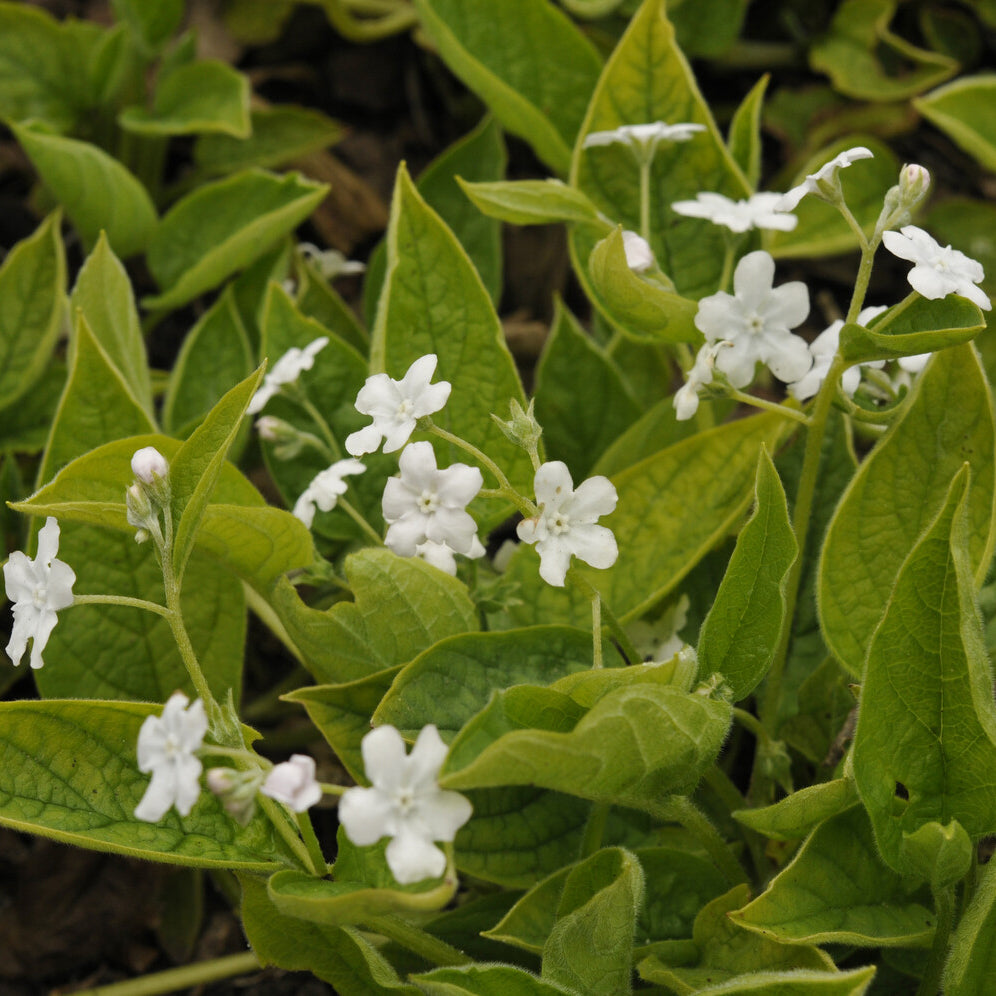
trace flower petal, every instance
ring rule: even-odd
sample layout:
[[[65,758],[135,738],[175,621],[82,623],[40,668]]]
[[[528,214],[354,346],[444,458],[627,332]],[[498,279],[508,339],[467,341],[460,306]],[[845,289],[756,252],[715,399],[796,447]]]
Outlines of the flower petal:
[[[396,728],[388,724],[377,727],[365,735],[360,744],[367,778],[377,787],[387,791],[399,784],[406,766],[406,752],[404,740]]]
[[[551,504],[556,507],[573,492],[573,482],[566,464],[561,461],[550,461],[542,465],[536,472],[534,480],[534,492],[537,503],[542,505]]]
[[[385,854],[391,872],[400,884],[406,885],[441,876],[446,869],[446,859],[444,853],[429,840],[415,831],[407,825],[403,825],[400,831],[388,845]]]
[[[449,790],[436,789],[420,801],[419,815],[432,840],[449,842],[453,841],[457,832],[471,817],[473,808],[469,800],[460,793]]]
[[[570,530],[570,541],[575,555],[581,560],[598,569],[606,569],[614,564],[618,556],[618,546],[613,533],[608,527],[592,524],[583,524]]]
[[[387,826],[394,809],[392,801],[387,795],[376,788],[354,787],[347,790],[340,799],[338,807],[338,818],[349,840],[358,846],[369,846],[388,834]]]
[[[448,747],[443,741],[435,725],[429,724],[422,728],[408,758],[408,784],[413,791],[419,794],[435,789],[439,771],[448,752]]]
[[[618,498],[614,485],[604,476],[598,475],[582,482],[561,508],[570,515],[573,529],[575,523],[593,522],[603,515],[607,515],[615,510]]]

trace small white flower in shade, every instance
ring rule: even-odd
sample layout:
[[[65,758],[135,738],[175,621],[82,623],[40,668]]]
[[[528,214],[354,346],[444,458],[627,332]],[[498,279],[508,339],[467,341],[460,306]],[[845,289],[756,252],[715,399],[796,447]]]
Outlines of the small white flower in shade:
[[[459,463],[441,470],[437,468],[435,454],[430,443],[425,441],[407,445],[399,460],[400,476],[387,479],[382,503],[384,517],[389,526],[384,543],[398,555],[408,557],[415,556],[419,545],[428,541],[439,544],[445,544],[457,553],[468,555],[474,547],[477,524],[465,509],[483,485],[483,476],[478,468]]]
[[[265,795],[287,805],[296,812],[303,812],[320,801],[323,792],[315,777],[316,768],[314,759],[307,755],[293,754],[289,761],[275,765],[266,777],[260,790]]]
[[[309,242],[299,243],[297,248],[299,253],[313,264],[325,280],[330,281],[340,276],[356,275],[362,273],[366,270],[366,265],[361,262],[348,260],[342,252],[333,248],[322,250],[317,246]]]
[[[618,549],[614,535],[609,528],[596,524],[598,518],[614,511],[618,500],[616,489],[605,476],[596,476],[583,481],[575,491],[567,465],[559,460],[541,464],[534,477],[534,491],[539,513],[536,517],[522,520],[517,527],[518,536],[523,542],[535,545],[541,559],[539,573],[546,582],[554,586],[563,587],[572,555],[598,569],[610,568],[617,558]]]
[[[436,354],[428,354],[416,360],[409,368],[401,380],[394,380],[384,373],[374,375],[368,378],[358,394],[355,406],[359,413],[373,417],[373,423],[347,437],[345,444],[346,450],[355,457],[374,452],[384,440],[384,453],[400,449],[409,439],[418,418],[437,412],[445,406],[451,391],[451,384],[445,381],[429,384],[438,362]]]
[[[888,231],[883,234],[883,243],[893,255],[916,264],[908,275],[909,284],[922,296],[929,299],[939,299],[953,293],[965,297],[983,310],[991,310],[990,298],[977,285],[985,276],[982,265],[949,245],[942,247],[924,230],[912,225],[906,225],[899,232]]]
[[[152,446],[140,448],[135,452],[131,460],[131,468],[137,479],[146,484],[153,484],[156,478],[165,478],[168,474],[169,466],[164,456]]]
[[[641,654],[644,661],[668,661],[686,645],[677,633],[686,625],[690,601],[688,596],[684,594],[654,621],[640,620],[629,625],[627,631],[636,650]]]
[[[247,414],[257,414],[282,387],[297,380],[301,373],[312,368],[316,355],[329,343],[329,337],[322,336],[314,340],[303,349],[293,347],[283,354],[270,371],[266,374],[262,385],[253,396],[247,409]]]
[[[817,394],[826,377],[838,349],[840,332],[844,324],[843,320],[837,320],[832,323],[811,342],[809,347],[813,358],[813,366],[801,379],[789,385],[789,393],[799,401],[805,401]],[[867,363],[853,366],[845,370],[841,379],[841,388],[848,397],[852,397],[860,383],[862,366],[879,369],[884,366],[884,361],[872,361]],[[856,323],[863,326],[888,309],[883,306],[872,306],[861,310]]]
[[[26,650],[28,639],[33,640],[29,666],[37,670],[44,665],[42,653],[57,622],[57,612],[73,604],[72,586],[76,579],[75,571],[65,563],[56,559],[60,532],[56,518],[48,517],[38,536],[38,549],[34,561],[21,551],[14,551],[4,565],[4,578],[7,597],[13,604],[13,628],[6,651],[14,666],[18,666]]]
[[[435,567],[453,576],[457,574],[457,568],[454,550],[446,543],[439,543],[427,540],[416,547],[416,556]],[[470,551],[465,554],[469,559],[478,559],[485,555],[486,549],[475,534]]]
[[[849,166],[856,161],[873,157],[873,153],[865,147],[854,147],[839,154],[819,169],[816,173],[807,175],[803,182],[781,196],[775,206],[776,211],[793,211],[805,195],[812,193],[821,193],[821,184],[832,184],[836,178],[836,174],[838,170]]]
[[[198,698],[187,710],[188,697],[178,690],[167,701],[160,716],[148,716],[140,729],[137,746],[138,768],[142,773],[152,773],[152,778],[134,814],[137,819],[149,822],[158,822],[173,805],[181,815],[188,816],[199,796],[202,765],[194,753],[201,747],[208,725],[203,702]]]
[[[362,739],[361,748],[366,773],[373,787],[354,787],[343,793],[338,810],[339,820],[349,840],[358,846],[372,845],[385,836],[392,838],[386,849],[386,859],[392,873],[400,884],[409,884],[440,876],[446,868],[446,855],[433,843],[437,841],[452,842],[459,828],[471,817],[472,805],[461,793],[438,788],[437,778],[448,750],[434,725],[425,726],[419,734],[410,754],[406,756],[404,740],[393,726],[386,725],[375,728]]]
[[[782,194],[767,192],[756,193],[746,200],[735,201],[719,193],[701,192],[692,200],[679,201],[672,204],[672,210],[684,216],[701,218],[723,226],[735,233],[744,233],[754,228],[787,231],[794,229],[798,220],[795,215],[778,210],[776,206],[782,199]]]
[[[693,365],[686,376],[686,382],[674,395],[673,402],[676,413],[676,420],[683,421],[691,419],[695,414],[699,405],[699,389],[712,382],[716,356],[719,350],[730,345],[727,341],[722,340],[715,343],[707,343],[700,348]]]
[[[583,139],[583,148],[588,148],[616,144],[627,145],[640,159],[652,157],[659,143],[663,141],[682,142],[691,139],[696,133],[705,131],[705,126],[697,123],[684,123],[668,124],[662,121],[649,123],[620,126],[614,129],[590,133]]]
[[[701,300],[694,322],[710,343],[725,340],[731,344],[717,353],[715,364],[737,389],[747,386],[753,379],[755,364],[759,361],[767,365],[778,378],[787,383],[799,380],[810,368],[812,361],[807,342],[789,330],[805,320],[809,312],[809,293],[804,283],[795,281],[773,288],[774,259],[765,251],[756,251],[743,256],[734,272],[734,295],[722,291]]]
[[[363,473],[366,469],[362,462],[354,458],[347,458],[336,462],[316,476],[294,504],[293,514],[310,529],[315,515],[316,506],[324,512],[329,512],[334,508],[340,496],[349,489],[344,477]]]
[[[625,255],[627,266],[636,273],[640,273],[652,268],[656,263],[652,250],[648,242],[635,232],[624,229],[622,235]]]

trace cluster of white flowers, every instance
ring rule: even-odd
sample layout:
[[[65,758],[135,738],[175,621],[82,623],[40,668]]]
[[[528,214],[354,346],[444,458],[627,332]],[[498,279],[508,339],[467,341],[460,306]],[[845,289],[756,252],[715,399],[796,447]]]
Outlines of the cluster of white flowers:
[[[247,414],[258,414],[270,400],[283,387],[296,381],[303,372],[313,367],[316,355],[330,342],[329,337],[323,336],[315,339],[303,349],[293,347],[284,354],[264,377],[263,385],[256,391],[247,408]]]

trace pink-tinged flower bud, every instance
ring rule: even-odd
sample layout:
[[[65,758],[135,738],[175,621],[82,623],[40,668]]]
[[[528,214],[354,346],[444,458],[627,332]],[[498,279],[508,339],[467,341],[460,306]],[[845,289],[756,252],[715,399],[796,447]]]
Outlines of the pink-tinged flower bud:
[[[131,460],[131,468],[136,477],[145,484],[153,484],[156,478],[165,478],[168,474],[169,467],[168,463],[161,453],[152,446],[142,448],[135,452]]]
[[[924,167],[918,164],[907,164],[901,170],[899,182],[901,199],[904,206],[909,210],[917,204],[927,195],[931,182],[930,172]]]

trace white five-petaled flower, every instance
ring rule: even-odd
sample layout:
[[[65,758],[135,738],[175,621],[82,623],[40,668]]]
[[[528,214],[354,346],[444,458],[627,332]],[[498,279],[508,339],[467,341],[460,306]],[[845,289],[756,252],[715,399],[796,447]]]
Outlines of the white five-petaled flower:
[[[247,414],[257,414],[282,387],[297,380],[301,373],[312,368],[316,355],[329,343],[329,337],[322,336],[314,340],[303,349],[293,347],[284,353],[265,376],[262,386],[256,391],[247,409]]]
[[[732,344],[718,352],[715,366],[727,376],[734,387],[741,388],[752,382],[756,361],[766,364],[779,379],[788,383],[799,380],[810,368],[812,361],[807,342],[789,330],[805,320],[809,311],[809,294],[804,282],[793,281],[774,288],[772,284],[775,268],[774,259],[764,250],[749,253],[740,260],[734,272],[734,295],[721,291],[700,301],[694,323],[710,342],[727,341]]]
[[[419,546],[427,541],[446,545],[457,553],[469,555],[474,548],[477,525],[465,508],[483,485],[483,476],[478,468],[461,463],[439,470],[431,443],[424,441],[407,445],[399,460],[400,476],[387,479],[382,503],[384,517],[389,526],[384,543],[398,555],[407,557],[416,556]]]
[[[439,788],[437,776],[448,751],[434,724],[423,727],[410,753],[406,757],[404,740],[393,726],[386,725],[375,728],[362,739],[361,748],[366,773],[373,787],[354,787],[343,793],[338,810],[339,819],[348,838],[357,846],[369,846],[387,835],[392,838],[386,849],[386,858],[392,873],[400,884],[410,884],[443,874],[447,859],[433,841],[452,842],[459,828],[472,816],[471,803],[460,793]]]
[[[160,716],[148,715],[140,729],[137,746],[138,768],[143,773],[152,773],[152,778],[134,813],[136,819],[157,823],[173,805],[182,816],[188,816],[199,795],[202,764],[195,754],[202,744],[208,725],[203,703],[199,698],[187,709],[189,699],[178,690],[167,701]]]
[[[355,405],[358,412],[373,417],[373,423],[347,437],[345,447],[350,454],[358,456],[374,452],[384,440],[384,452],[391,452],[399,449],[407,442],[415,428],[417,419],[436,412],[443,408],[450,396],[451,384],[445,381],[429,384],[438,362],[436,354],[427,354],[414,361],[401,380],[394,380],[384,373],[376,374],[368,378],[358,394]]]
[[[821,194],[821,185],[834,183],[838,170],[849,166],[856,161],[873,157],[873,153],[865,147],[854,147],[840,153],[819,169],[816,173],[807,175],[803,182],[782,195],[775,205],[775,210],[792,212],[806,194],[814,193]]]
[[[21,551],[13,551],[3,568],[7,598],[13,602],[14,625],[6,651],[14,666],[18,666],[26,650],[28,639],[33,640],[29,664],[34,670],[43,667],[42,652],[57,622],[57,611],[69,607],[73,601],[72,587],[77,577],[69,565],[56,559],[60,530],[56,518],[48,517],[38,536],[38,549],[34,561]]]
[[[288,806],[296,812],[303,812],[320,801],[323,792],[315,776],[316,765],[314,759],[307,755],[293,754],[289,761],[275,765],[268,774],[260,789],[263,794]]]
[[[309,242],[298,243],[297,249],[299,253],[313,264],[325,280],[330,281],[339,276],[355,275],[364,272],[366,268],[365,263],[350,260],[339,250],[332,248],[323,250],[314,244]]]
[[[316,476],[294,504],[293,514],[310,529],[315,515],[316,506],[324,512],[331,511],[337,503],[339,497],[349,489],[345,480],[346,476],[363,473],[366,469],[362,462],[353,457],[337,461]]]
[[[453,576],[458,572],[455,557],[455,551],[445,542],[441,543],[428,540],[416,546],[416,556],[435,567]],[[484,556],[486,552],[485,548],[476,535],[473,539],[470,551],[463,555],[471,559],[477,559]]]
[[[984,310],[991,310],[990,298],[977,285],[985,276],[982,265],[949,245],[942,247],[925,231],[917,226],[906,225],[899,232],[888,231],[883,234],[883,241],[887,249],[896,256],[916,264],[908,275],[909,284],[926,299],[939,299],[953,293],[963,296]]]
[[[629,230],[624,230],[622,235],[624,250],[627,266],[636,273],[640,273],[652,268],[656,263],[653,252],[648,242],[637,233]]]
[[[639,159],[651,159],[661,141],[680,142],[689,140],[697,133],[705,130],[705,125],[696,123],[684,123],[668,124],[662,121],[655,122],[632,125],[623,125],[611,130],[598,131],[588,134],[583,141],[583,148],[619,144],[627,145]]]
[[[756,193],[747,199],[735,201],[719,193],[701,192],[692,200],[676,201],[671,208],[680,215],[705,219],[727,228],[734,233],[744,233],[754,228],[787,231],[794,229],[798,220],[795,216],[780,210],[775,206],[783,199],[781,194],[769,192]]]
[[[799,401],[806,401],[817,393],[826,377],[838,349],[840,332],[844,324],[843,320],[836,320],[819,334],[810,344],[810,349],[813,359],[813,366],[801,379],[789,385],[789,393]],[[879,369],[884,366],[884,361],[872,361],[853,366],[845,370],[841,378],[841,388],[848,397],[853,396],[860,383],[862,366]],[[888,309],[884,306],[872,306],[861,310],[856,323],[863,326]]]
[[[583,481],[575,491],[568,467],[561,460],[541,464],[534,477],[534,491],[539,513],[536,517],[525,519],[518,524],[517,532],[521,541],[535,545],[541,559],[539,573],[546,582],[554,586],[563,587],[572,555],[596,568],[606,569],[616,562],[618,549],[614,535],[609,528],[596,524],[598,517],[611,513],[617,505],[617,491],[605,476],[596,476]]]

